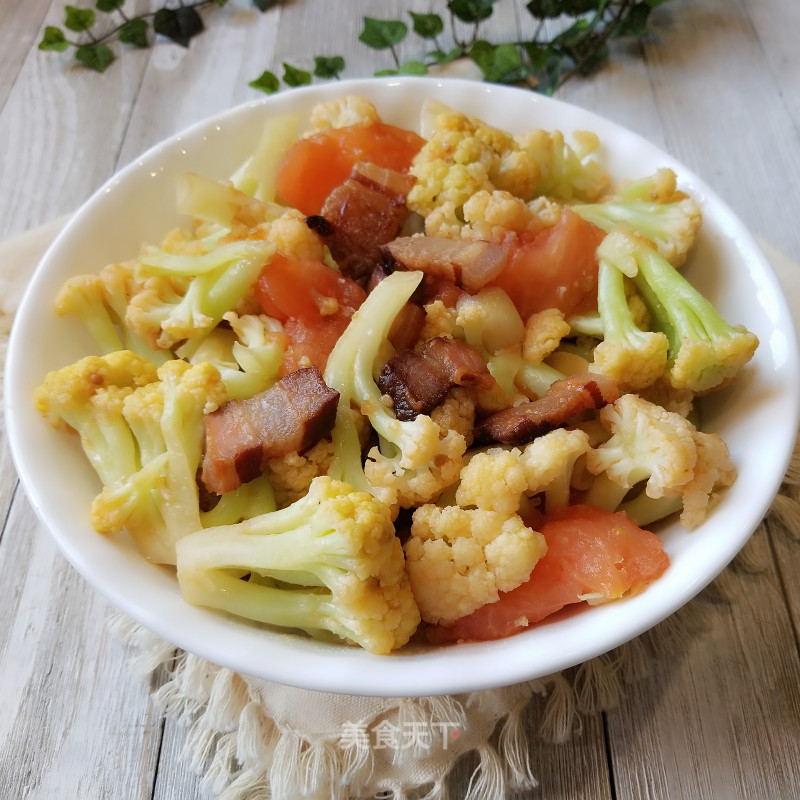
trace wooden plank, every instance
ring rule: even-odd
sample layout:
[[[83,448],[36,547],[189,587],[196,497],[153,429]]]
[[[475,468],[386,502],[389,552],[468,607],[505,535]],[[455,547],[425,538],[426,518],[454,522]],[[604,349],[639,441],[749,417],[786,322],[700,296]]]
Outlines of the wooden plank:
[[[800,259],[800,229],[795,223],[800,191],[796,176],[800,175],[800,150],[797,146],[797,123],[782,102],[784,87],[791,87],[800,71],[800,54],[785,49],[784,70],[776,71],[766,63],[764,48],[755,35],[752,21],[742,3],[725,0],[705,0],[701,3],[675,0],[665,5],[656,32],[658,43],[645,47],[651,83],[665,129],[667,148],[713,187],[754,232],[759,233],[786,252]]]
[[[727,571],[723,585],[731,603],[711,603],[700,599],[676,620],[702,610],[705,624],[698,630],[675,639],[671,651],[655,662],[652,676],[631,686],[628,700],[607,716],[616,793],[618,799],[647,797],[651,800],[679,798],[736,800],[757,797],[800,797],[800,687],[796,681],[800,660],[777,575],[772,565],[767,537],[763,533],[749,545],[752,557],[770,566],[761,575]]]
[[[23,3],[12,0],[3,0],[0,4],[0,15],[4,21],[0,28],[0,108],[3,105],[18,77],[19,72],[26,55],[38,42],[44,29],[44,22],[51,0],[27,0]]]
[[[14,156],[0,159],[0,181],[5,195],[4,214],[0,215],[0,238],[28,229],[74,209],[110,175],[114,167],[132,104],[138,93],[143,71],[149,57],[148,50],[130,50],[102,75],[75,65],[68,54],[43,53],[34,47],[28,54],[0,113],[0,152]],[[63,14],[63,4],[55,0],[51,14]]]
[[[148,702],[149,685],[133,679],[127,666],[125,649],[110,637],[106,624],[108,606],[62,558],[51,538],[41,529],[21,492],[15,499],[0,546],[0,583],[4,588],[4,613],[0,619],[0,672],[3,676],[3,690],[0,694],[0,781],[4,796],[34,800],[68,797],[72,800],[95,800],[102,797],[149,797],[160,741],[160,726]]]

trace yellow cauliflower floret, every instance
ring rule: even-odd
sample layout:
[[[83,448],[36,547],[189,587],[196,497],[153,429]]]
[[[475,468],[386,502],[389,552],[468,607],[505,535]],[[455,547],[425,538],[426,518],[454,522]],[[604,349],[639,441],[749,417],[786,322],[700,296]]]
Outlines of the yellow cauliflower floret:
[[[683,528],[694,529],[704,521],[715,491],[733,485],[737,475],[736,469],[731,461],[727,446],[719,435],[695,431],[693,437],[697,456],[691,480],[678,490],[666,494],[681,495],[683,504],[680,520]]]
[[[614,403],[604,407],[598,415],[602,425],[613,434],[605,443],[587,453],[587,468],[595,475],[603,473],[625,491],[642,481],[646,480],[645,490],[649,498],[660,498],[668,491],[682,486],[692,479],[697,456],[694,438],[695,427],[683,417],[651,403],[633,394],[624,394]]]
[[[511,591],[525,581],[546,548],[544,537],[524,524],[520,517],[482,509],[463,509],[456,506],[440,507],[424,504],[413,513],[411,535],[405,545],[406,567],[423,621],[448,624],[499,598],[499,592]]]
[[[441,336],[454,337],[457,326],[456,322],[457,314],[456,309],[447,307],[440,299],[424,305],[425,319],[419,339],[423,342]]]
[[[353,125],[380,122],[380,117],[374,105],[366,97],[355,95],[346,95],[335,100],[318,104],[312,110],[310,117],[311,126],[317,130],[346,127]]]
[[[589,201],[597,199],[604,193],[610,182],[610,176],[602,165],[592,157],[600,144],[596,134],[585,131],[573,131],[573,145],[569,144],[561,131],[547,131],[538,129],[516,137],[517,146],[526,151],[539,167],[540,174],[535,193],[565,200],[582,200]]]
[[[314,478],[327,474],[333,457],[333,445],[329,439],[322,439],[302,455],[294,451],[281,458],[275,458],[268,461],[269,476],[274,490],[278,507],[283,507],[297,500],[306,494]]]
[[[394,502],[390,504],[405,508],[415,507],[435,500],[443,491],[457,482],[463,465],[463,455],[466,449],[466,443],[464,437],[456,431],[441,431],[442,439],[439,438],[439,428],[437,424],[437,442],[436,447],[427,460],[413,459],[417,462],[415,466],[406,468],[398,465],[397,460],[383,456],[377,447],[371,448],[364,466],[364,472],[368,480],[375,486],[389,491],[394,498]],[[421,419],[424,415],[416,418]]]
[[[476,192],[502,190],[525,200],[531,199],[539,178],[539,168],[535,161],[525,149],[519,147],[512,136],[481,121],[450,110],[437,115],[432,134],[415,158],[410,171],[417,180],[408,197],[408,208],[425,217],[427,234],[458,236],[463,206]]]
[[[569,504],[573,474],[578,460],[590,450],[589,435],[582,429],[556,429],[536,439],[524,447],[520,458],[520,462],[524,470],[527,494],[545,493],[545,511],[550,513]]]
[[[295,209],[287,209],[282,215],[270,223],[266,237],[270,241],[274,243],[277,250],[300,260],[309,260],[322,261],[325,257],[325,247],[320,237],[305,224],[304,217],[301,212]]]
[[[562,339],[570,333],[570,325],[565,321],[563,313],[559,309],[551,308],[531,315],[526,321],[522,349],[523,358],[533,364],[539,364],[550,355],[559,345]]]
[[[534,235],[542,230],[544,226],[542,221],[532,208],[522,199],[504,190],[491,191],[481,190],[464,202],[462,214],[465,223],[459,232],[462,238],[501,242],[508,237],[509,233]]]
[[[469,389],[462,387],[455,387],[450,390],[445,398],[431,413],[432,420],[444,431],[454,430],[464,438],[467,448],[472,444],[474,434],[475,412],[475,400],[473,394]]]
[[[477,453],[471,458],[461,471],[459,484],[456,493],[456,503],[464,508],[473,506],[483,510],[496,511],[506,516],[516,513],[519,508],[522,495],[527,487],[525,470],[520,460],[520,453],[518,449],[507,450],[500,448],[491,448],[486,451]]]

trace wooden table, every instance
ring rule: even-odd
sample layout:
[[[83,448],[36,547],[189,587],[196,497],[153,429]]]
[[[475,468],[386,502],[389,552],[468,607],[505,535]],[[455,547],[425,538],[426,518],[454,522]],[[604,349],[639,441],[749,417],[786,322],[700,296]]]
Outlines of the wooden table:
[[[247,84],[267,67],[279,72],[284,59],[308,67],[312,54],[341,52],[348,56],[347,76],[367,76],[383,62],[356,41],[362,16],[397,17],[409,9],[426,11],[429,4],[392,0],[296,0],[262,15],[243,0],[231,0],[187,50],[165,42],[150,50],[128,50],[103,76],[74,67],[69,59],[37,50],[44,25],[62,22],[62,0],[0,1],[0,237],[16,235],[74,209],[112,173],[155,142],[208,115],[257,97]],[[584,718],[582,732],[566,745],[544,744],[531,729],[534,770],[542,783],[535,795],[550,798],[789,799],[800,795],[800,545],[784,537],[764,534],[751,541],[747,561],[761,565],[759,572],[729,571],[724,578],[729,602],[703,602],[708,626],[687,637],[643,679],[627,687],[617,709]],[[0,503],[5,520],[0,541],[0,797],[11,799],[201,798],[198,781],[179,755],[185,731],[156,717],[148,701],[149,687],[129,673],[123,648],[108,635],[108,607],[67,564],[33,516],[4,447],[0,453]],[[610,66],[589,81],[568,83],[558,96],[640,132],[701,174],[760,236],[800,261],[800,5],[794,0],[675,0],[653,11],[653,41],[643,46],[618,46]],[[494,40],[516,38],[523,3],[501,0],[491,21]],[[470,773],[468,763],[455,769],[453,797],[462,796]],[[533,703],[531,725],[542,708]]]

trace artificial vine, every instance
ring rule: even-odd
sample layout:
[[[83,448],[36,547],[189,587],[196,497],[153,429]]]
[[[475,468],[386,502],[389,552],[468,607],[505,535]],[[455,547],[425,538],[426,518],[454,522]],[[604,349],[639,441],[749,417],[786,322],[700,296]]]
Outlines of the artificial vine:
[[[483,23],[492,16],[497,0],[447,0],[445,14],[409,11],[407,19],[381,19],[364,16],[359,41],[370,49],[387,54],[390,63],[375,70],[374,75],[426,75],[432,68],[466,57],[479,67],[486,81],[522,85],[550,94],[574,75],[590,76],[608,60],[612,40],[624,37],[642,39],[647,36],[650,11],[669,0],[531,0],[523,6],[534,22],[532,36],[522,41],[494,43],[482,37]],[[185,47],[206,28],[201,12],[208,7],[223,7],[229,0],[178,0],[143,14],[127,15],[124,0],[97,0],[93,9],[66,5],[63,27],[47,26],[39,46],[40,50],[61,52],[71,49],[80,64],[103,73],[116,58],[114,44],[147,49],[161,36]],[[248,85],[269,94],[282,88],[311,84],[315,79],[327,80],[340,78],[347,65],[342,55],[317,55],[311,71],[285,62],[280,77],[268,69]],[[413,34],[418,41],[417,58],[401,60],[398,47]],[[260,12],[282,5],[285,0],[251,0]]]

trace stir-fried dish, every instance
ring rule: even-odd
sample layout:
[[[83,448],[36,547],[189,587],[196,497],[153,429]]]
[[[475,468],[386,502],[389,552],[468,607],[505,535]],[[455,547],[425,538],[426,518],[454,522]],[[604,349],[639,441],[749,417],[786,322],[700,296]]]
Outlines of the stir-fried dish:
[[[269,118],[258,147],[225,182],[189,173],[179,180],[177,204],[187,223],[124,261],[68,280],[55,299],[55,312],[80,318],[96,344],[96,352],[47,375],[35,393],[36,406],[51,425],[77,436],[101,483],[91,508],[91,525],[103,535],[129,534],[145,559],[173,567],[186,601],[266,624],[387,654],[414,639],[439,644],[510,636],[575,603],[600,604],[642,591],[670,566],[653,523],[675,515],[686,530],[699,527],[737,471],[720,436],[701,430],[696,399],[727,385],[757,350],[757,336],[726,320],[680,271],[702,226],[702,210],[667,167],[635,180],[614,182],[597,156],[599,142],[593,133],[534,130],[514,135],[435,102],[425,103],[418,132],[387,124],[366,98],[347,96],[314,108],[307,131],[294,115]]]

